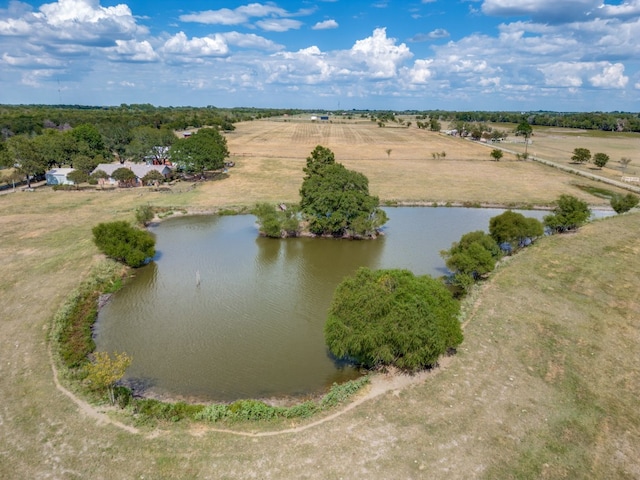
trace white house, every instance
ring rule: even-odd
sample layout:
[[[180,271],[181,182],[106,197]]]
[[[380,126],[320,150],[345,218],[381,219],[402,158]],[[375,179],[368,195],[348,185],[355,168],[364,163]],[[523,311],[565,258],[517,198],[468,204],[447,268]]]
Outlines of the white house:
[[[115,170],[122,168],[129,168],[136,176],[138,185],[142,184],[142,178],[148,173],[153,170],[160,172],[163,176],[167,177],[171,172],[171,168],[167,165],[151,165],[126,162],[124,164],[116,163],[104,164],[100,164],[94,169],[92,173],[98,170],[104,171],[109,177],[108,182],[112,184],[117,184],[118,182],[112,178],[112,175]]]
[[[70,168],[56,168],[50,170],[45,173],[46,181],[46,185],[74,185],[74,182],[68,179],[67,175],[76,169]]]

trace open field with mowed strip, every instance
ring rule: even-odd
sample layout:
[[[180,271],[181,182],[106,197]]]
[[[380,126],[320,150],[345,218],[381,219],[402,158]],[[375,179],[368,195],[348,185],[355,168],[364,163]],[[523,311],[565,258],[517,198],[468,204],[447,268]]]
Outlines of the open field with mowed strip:
[[[91,227],[102,220],[133,219],[136,206],[149,204],[173,210],[212,211],[220,208],[249,206],[260,200],[296,201],[306,155],[319,143],[332,149],[338,161],[369,176],[371,191],[387,202],[453,202],[549,205],[560,193],[570,193],[598,206],[607,204],[576,186],[598,184],[529,162],[490,162],[488,148],[416,129],[264,122],[241,124],[228,138],[235,165],[226,179],[196,186],[180,185],[173,194],[129,189],[112,192],[54,192],[48,188],[0,196],[0,478],[109,479],[209,479],[470,478],[640,478],[640,354],[640,304],[637,273],[640,269],[640,214],[629,214],[595,222],[574,234],[546,238],[503,264],[465,303],[464,342],[456,355],[415,386],[381,395],[320,424],[300,422],[286,427],[301,427],[281,434],[270,425],[257,423],[237,427],[246,436],[215,431],[215,425],[181,423],[142,427],[134,434],[108,421],[96,420],[92,409],[74,401],[54,383],[47,339],[51,318],[65,298],[100,258],[91,238]],[[447,151],[445,159],[433,160],[431,152]],[[124,420],[115,412],[106,412],[109,418]]]

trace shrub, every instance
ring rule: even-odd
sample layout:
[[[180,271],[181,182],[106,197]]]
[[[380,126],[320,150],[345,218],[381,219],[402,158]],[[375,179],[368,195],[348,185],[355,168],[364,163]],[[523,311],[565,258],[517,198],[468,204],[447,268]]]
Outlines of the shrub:
[[[459,287],[464,293],[479,279],[491,272],[495,267],[496,262],[501,256],[500,248],[494,239],[482,231],[474,231],[463,235],[459,241],[453,243],[450,249],[440,252],[446,263],[447,268],[454,273],[452,280],[453,285]]]
[[[325,338],[330,351],[335,357],[351,359],[367,368],[390,365],[410,371],[434,365],[442,354],[462,342],[462,331],[458,320],[459,304],[442,283],[429,276],[416,276],[408,270],[383,270],[373,271],[367,268],[360,268],[355,275],[344,280],[336,289],[325,327]]]
[[[617,195],[611,198],[610,203],[615,212],[619,214],[624,213],[628,211],[637,206],[640,200],[637,196],[629,193],[625,196]]]
[[[298,215],[299,209],[297,205],[286,205],[282,204],[278,207],[272,204],[266,203],[258,203],[251,212],[256,216],[260,231],[262,235],[272,238],[276,238],[297,236],[300,228]]]
[[[155,215],[154,210],[151,206],[147,205],[143,205],[136,208],[136,220],[140,225],[145,226],[149,224]]]
[[[139,267],[143,265],[147,259],[152,258],[155,254],[155,240],[149,232],[137,229],[133,227],[125,221],[116,221],[108,223],[101,223],[93,228],[94,241],[97,246],[103,253],[109,257],[122,262],[131,267]]]

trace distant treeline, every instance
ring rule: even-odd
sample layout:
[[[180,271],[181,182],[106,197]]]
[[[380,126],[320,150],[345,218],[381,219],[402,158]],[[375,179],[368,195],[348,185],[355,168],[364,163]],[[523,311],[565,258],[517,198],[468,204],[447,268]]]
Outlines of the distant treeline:
[[[68,130],[79,125],[88,124],[94,125],[101,131],[105,131],[114,126],[131,129],[143,126],[181,130],[206,126],[214,126],[226,131],[235,129],[233,124],[237,122],[282,115],[286,113],[293,114],[298,111],[279,109],[265,109],[239,108],[225,109],[213,107],[157,107],[147,104],[138,104],[128,105],[124,104],[116,107],[96,107],[73,105],[0,105],[0,141],[12,136],[24,134],[37,135],[48,129]]]
[[[518,124],[525,121],[534,126],[548,126],[622,132],[640,132],[640,114],[627,112],[553,112],[545,111],[529,112],[483,111],[407,110],[403,111],[345,110],[335,111],[296,109],[235,108],[199,107],[158,107],[148,104],[124,104],[110,107],[98,107],[75,105],[0,105],[0,141],[15,135],[37,135],[48,129],[68,130],[79,125],[88,124],[94,125],[103,133],[115,127],[129,129],[145,126],[178,130],[211,126],[228,131],[234,129],[233,123],[277,116],[321,112],[334,115],[357,115],[375,118],[393,119],[397,115],[414,115],[419,119],[433,119],[452,122],[485,122]]]
[[[481,111],[461,112],[437,111],[418,112],[428,118],[435,117],[441,120],[455,122],[485,122],[518,124],[524,120],[533,126],[547,126],[621,132],[640,132],[640,114],[623,112],[595,112],[567,113],[542,111],[536,112],[485,112]]]

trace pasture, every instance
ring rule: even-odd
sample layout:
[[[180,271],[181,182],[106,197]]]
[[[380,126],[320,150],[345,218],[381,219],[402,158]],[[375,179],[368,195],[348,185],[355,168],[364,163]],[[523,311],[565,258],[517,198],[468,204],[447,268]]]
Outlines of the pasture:
[[[109,479],[153,478],[210,479],[468,478],[640,478],[640,414],[636,404],[640,393],[640,334],[637,274],[640,269],[640,214],[634,213],[592,223],[575,234],[545,238],[527,251],[506,261],[465,303],[464,342],[456,355],[414,385],[389,391],[323,421],[298,422],[281,431],[269,424],[242,425],[236,433],[217,431],[214,425],[181,423],[138,426],[135,434],[113,422],[124,420],[117,412],[73,400],[70,392],[57,387],[52,372],[47,333],[53,315],[68,294],[100,258],[91,238],[91,227],[102,220],[133,219],[136,206],[148,204],[172,211],[208,212],[226,208],[249,207],[258,201],[296,201],[306,157],[318,143],[332,149],[340,162],[369,176],[370,190],[386,203],[442,203],[547,206],[561,193],[569,193],[603,208],[607,202],[586,192],[580,185],[603,186],[532,162],[521,162],[508,155],[500,162],[490,161],[488,147],[414,128],[379,128],[373,124],[314,124],[302,122],[259,121],[242,124],[227,137],[235,165],[226,179],[197,185],[179,185],[172,194],[134,189],[109,192],[54,192],[48,188],[0,195],[0,328],[0,478]],[[620,148],[615,137],[602,137],[599,150]],[[446,158],[434,159],[431,152],[444,152]],[[571,152],[573,139],[562,144]]]

